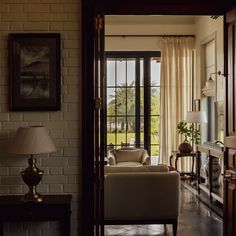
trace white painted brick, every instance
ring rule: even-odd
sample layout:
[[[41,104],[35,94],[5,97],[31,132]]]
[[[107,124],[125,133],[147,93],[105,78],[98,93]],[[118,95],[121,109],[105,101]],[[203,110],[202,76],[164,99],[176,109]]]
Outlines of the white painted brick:
[[[24,7],[24,12],[26,12],[33,13],[31,12],[42,13],[49,12],[49,4],[25,4]]]
[[[78,85],[79,84],[79,80],[78,76],[65,76],[63,79],[64,84],[71,85]]]
[[[71,175],[73,176],[68,176],[68,183],[70,184],[74,184],[78,183],[78,177],[76,176]]]
[[[78,139],[69,139],[69,147],[79,147],[79,143]]]
[[[21,184],[21,185],[24,184],[22,179],[21,176],[2,176],[1,179],[1,184],[6,185]]]
[[[49,170],[49,174],[52,175],[62,175],[62,167],[50,167]]]
[[[19,21],[23,22],[27,21],[27,14],[25,13],[17,13],[13,12],[15,13],[2,13],[2,20],[3,22],[7,21],[10,22],[15,21]]]
[[[23,30],[34,31],[48,31],[49,29],[49,23],[47,22],[26,22],[28,23],[24,23],[23,26]]]
[[[71,14],[67,14],[67,21],[76,21],[80,22],[80,16],[76,13],[69,13]]]
[[[28,1],[26,0],[1,0],[2,3],[9,3],[7,4],[14,3],[25,3]]]
[[[77,130],[72,129],[68,129],[64,131],[64,138],[69,138],[74,139],[79,137],[79,131]]]
[[[47,159],[42,159],[42,165],[45,166],[64,166],[68,164],[68,159],[64,157],[51,157]]]
[[[23,116],[21,112],[11,112],[10,115],[10,120],[13,121],[22,121],[22,118]]]
[[[49,129],[49,130],[53,129],[51,130],[64,130],[68,128],[68,122],[62,121],[53,121],[55,122],[47,121],[43,121],[43,125]]]
[[[55,120],[63,120],[63,112],[50,112],[49,115],[49,119],[54,121]]]
[[[9,113],[0,113],[0,121],[8,121],[9,119]]]
[[[71,76],[76,76],[73,78],[77,80],[75,81],[78,81],[78,77],[77,77],[79,74],[79,69],[76,67],[72,67],[68,68],[68,74]]]
[[[0,176],[10,175],[9,174],[9,168],[5,167],[0,167]]]
[[[78,39],[79,41],[80,36],[80,32],[78,31],[68,31],[68,39]]]
[[[28,122],[29,126],[41,126],[42,124],[42,122],[37,121],[39,122],[33,121],[35,122],[30,121],[32,122]]]
[[[49,113],[47,112],[43,112],[37,113],[39,112],[34,113],[28,112],[30,113],[24,113],[23,116],[23,120],[32,121],[40,121],[49,120]]]
[[[70,103],[68,105],[67,103],[67,108],[68,112],[78,112],[79,111],[79,107],[78,104]]]
[[[79,115],[78,112],[68,112],[64,113],[64,120],[66,120],[73,121],[78,120]],[[70,122],[69,124],[69,129],[70,127]]]
[[[20,185],[10,185],[9,188],[9,193],[12,194],[18,194],[22,193],[22,186]]]
[[[68,140],[66,139],[53,139],[53,143],[54,143],[56,147],[68,147]]]
[[[0,185],[0,194],[8,194],[9,192],[9,186],[7,185]]]
[[[20,176],[22,169],[21,167],[10,167],[9,170],[9,174],[11,175]]]
[[[5,129],[9,130],[11,129],[15,129],[15,130],[19,127],[23,126],[27,126],[27,122],[3,122],[2,124],[2,128]]]
[[[78,192],[78,184],[64,184],[64,192],[67,193],[74,193]]]
[[[79,154],[78,149],[78,148],[64,148],[64,156],[78,156],[78,152]]]
[[[79,65],[79,59],[77,58],[64,58],[63,61],[63,66],[70,67],[74,67]]]
[[[50,184],[49,187],[49,192],[52,193],[63,193],[63,185],[61,184]]]
[[[51,130],[49,134],[51,138],[63,138],[63,130]]]
[[[12,13],[16,13],[23,12],[23,4],[9,4],[9,8],[10,6],[9,11]]]
[[[10,5],[8,4],[2,4],[0,10],[1,13],[5,13],[10,11]]]
[[[42,183],[47,184],[63,184],[68,183],[68,177],[66,176],[56,175],[52,175],[54,176],[44,176],[42,180]]]
[[[63,4],[51,4],[50,7],[50,12],[64,12],[65,11],[64,6]]]
[[[65,94],[64,97],[64,102],[70,103],[74,103],[79,102],[79,95],[77,94],[78,95],[74,94],[73,95],[69,94]]]
[[[57,152],[50,153],[50,157],[58,157],[63,156],[63,152],[64,154],[63,149],[64,148],[58,148],[57,146],[56,151]]]
[[[28,20],[31,21],[41,21],[42,19],[42,17],[40,13],[29,13],[28,16]]]
[[[51,22],[60,21],[65,21],[67,18],[67,14],[63,13],[42,13],[42,21],[46,21],[48,22],[53,21]]]
[[[63,171],[65,175],[77,175],[79,171],[79,170],[78,166],[65,166],[64,169],[64,171]]]
[[[69,123],[69,129],[74,129],[78,130],[80,123],[79,125],[78,121],[74,121],[72,119]],[[77,113],[78,115],[78,112]],[[77,118],[77,120],[78,120],[78,119]]]
[[[64,22],[63,25],[63,29],[66,30],[79,30],[79,27],[78,23],[74,22]]]
[[[77,40],[64,40],[64,44],[63,42],[64,48],[73,49],[78,49],[79,47],[79,41]],[[79,56],[75,57],[78,58],[78,57]]]
[[[79,6],[79,4],[67,4],[64,6],[64,10],[67,12],[73,13],[74,11],[74,13],[78,12]]]
[[[79,155],[75,156],[72,156],[68,158],[68,165],[71,166],[79,166],[80,160]]]
[[[63,27],[63,22],[50,22],[49,29],[52,30],[61,30]]]

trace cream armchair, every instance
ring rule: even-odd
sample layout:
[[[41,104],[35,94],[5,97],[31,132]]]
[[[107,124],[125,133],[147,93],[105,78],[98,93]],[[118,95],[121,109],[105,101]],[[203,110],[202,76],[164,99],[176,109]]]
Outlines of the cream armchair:
[[[173,235],[176,236],[180,202],[179,203],[180,187],[180,177],[178,172],[174,171],[168,171],[168,167],[163,165],[159,165],[157,166],[148,166],[124,167],[106,166],[104,170],[105,171],[104,192],[104,219],[105,225],[112,224],[172,224],[173,228]]]
[[[109,151],[108,157],[109,165],[124,166],[133,166],[146,165],[150,165],[150,157],[145,149],[131,148],[120,148],[122,149],[113,150]]]

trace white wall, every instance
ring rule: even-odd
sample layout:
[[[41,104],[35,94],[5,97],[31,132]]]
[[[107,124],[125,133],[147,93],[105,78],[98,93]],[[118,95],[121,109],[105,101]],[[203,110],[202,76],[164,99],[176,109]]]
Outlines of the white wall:
[[[212,19],[208,16],[202,16],[196,23],[196,77],[197,85],[196,98],[200,98],[201,96],[201,90],[204,84],[205,84],[206,78],[202,76],[204,73],[204,68],[202,68],[201,63],[202,65],[201,48],[202,44],[206,43],[210,39],[212,35],[216,35],[216,71],[221,71],[223,74],[224,67],[223,63],[224,58],[223,49],[223,16],[221,16],[217,19],[216,20]],[[224,95],[222,93],[222,87],[224,87],[223,83],[224,81],[221,76],[217,76],[217,99],[215,100],[223,100]]]
[[[156,24],[152,23],[153,24],[136,23],[116,24],[107,22],[105,25],[105,34],[108,35],[161,35],[190,35],[194,35],[195,31],[194,28],[194,24],[190,23],[168,24],[161,24],[157,22]],[[160,37],[120,37],[116,38],[112,37],[105,37],[105,50],[108,51],[156,51],[160,50],[161,46]]]

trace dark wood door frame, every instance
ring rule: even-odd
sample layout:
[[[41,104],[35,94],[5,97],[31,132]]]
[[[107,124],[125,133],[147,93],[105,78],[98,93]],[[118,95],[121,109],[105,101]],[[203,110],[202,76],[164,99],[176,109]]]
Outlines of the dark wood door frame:
[[[82,174],[81,193],[82,199],[81,197],[80,235],[90,236],[94,235],[94,156],[95,151],[94,146],[94,87],[94,35],[94,17],[99,13],[107,15],[114,15],[118,14],[123,15],[191,15],[223,15],[233,4],[233,0],[197,0],[158,0],[134,0],[130,1],[124,0],[82,0],[82,6],[81,10],[82,16],[82,42],[81,46],[82,50],[82,129],[82,166],[81,170]]]

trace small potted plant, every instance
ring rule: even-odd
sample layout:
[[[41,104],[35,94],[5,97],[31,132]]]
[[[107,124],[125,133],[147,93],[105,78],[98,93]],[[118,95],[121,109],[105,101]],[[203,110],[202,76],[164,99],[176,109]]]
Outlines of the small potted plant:
[[[186,122],[181,121],[177,126],[178,132],[179,133],[183,135],[184,135],[185,139],[184,139],[183,143],[180,144],[178,148],[180,152],[185,153],[190,153],[193,149],[191,145],[188,140],[188,136],[190,139],[193,138],[193,134],[192,136],[194,129],[193,124],[192,124],[188,127]]]

